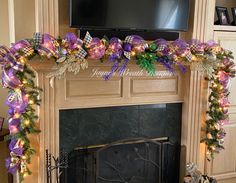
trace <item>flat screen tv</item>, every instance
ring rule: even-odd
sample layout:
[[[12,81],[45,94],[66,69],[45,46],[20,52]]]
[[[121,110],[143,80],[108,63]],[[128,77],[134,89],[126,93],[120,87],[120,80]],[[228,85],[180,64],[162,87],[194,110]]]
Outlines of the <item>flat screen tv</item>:
[[[86,29],[121,29],[126,30],[133,29],[138,30],[179,31],[186,31],[188,27],[188,18],[189,14],[190,0],[70,0],[70,26],[75,28]]]

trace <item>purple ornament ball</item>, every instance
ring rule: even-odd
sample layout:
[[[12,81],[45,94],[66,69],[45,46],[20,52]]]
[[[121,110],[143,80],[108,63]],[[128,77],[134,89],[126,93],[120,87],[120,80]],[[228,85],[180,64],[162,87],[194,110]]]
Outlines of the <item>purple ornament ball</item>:
[[[70,32],[68,34],[67,32],[65,39],[71,43],[75,43],[77,41],[77,37],[74,33]]]
[[[222,71],[219,71],[218,75],[219,79],[220,82],[223,83],[227,83],[229,80],[229,76],[226,72]]]
[[[95,59],[101,59],[105,54],[106,48],[101,42],[101,44],[88,50],[88,51],[90,58]]]
[[[9,108],[8,111],[9,116],[10,115],[14,115],[14,109],[13,108]]]
[[[125,51],[130,52],[132,48],[132,45],[128,43],[125,43],[124,45],[124,49]]]
[[[231,62],[228,58],[224,58],[223,63],[226,67],[227,66],[231,64]]]

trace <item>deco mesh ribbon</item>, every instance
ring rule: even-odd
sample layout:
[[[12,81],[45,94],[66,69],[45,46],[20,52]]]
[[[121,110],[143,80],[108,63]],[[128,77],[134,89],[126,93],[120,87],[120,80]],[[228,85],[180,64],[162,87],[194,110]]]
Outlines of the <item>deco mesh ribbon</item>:
[[[108,60],[111,64],[111,71],[103,77],[106,80],[110,79],[117,71],[120,76],[124,72],[128,64],[133,60],[142,69],[146,70],[149,74],[155,76],[156,72],[156,68],[155,63],[160,63],[170,72],[174,72],[177,65],[182,73],[186,72],[185,65],[197,64],[199,68],[206,72],[210,84],[209,109],[207,112],[207,120],[204,127],[205,135],[202,140],[206,145],[207,152],[209,155],[209,159],[219,152],[223,147],[224,138],[226,134],[223,125],[229,122],[228,109],[230,105],[228,98],[230,78],[235,77],[235,66],[231,52],[224,49],[217,44],[213,42],[202,43],[197,40],[193,40],[186,42],[180,39],[172,42],[168,42],[163,39],[158,39],[152,42],[147,43],[142,37],[134,35],[127,36],[123,42],[118,38],[114,37],[109,40],[105,37],[101,39],[92,36],[87,32],[84,39],[79,39],[74,33],[68,33],[64,39],[59,38],[57,39],[48,34],[35,33],[32,39],[21,40],[12,45],[10,49],[4,46],[0,46],[0,63],[2,67],[2,86],[9,90],[9,94],[6,101],[8,107],[9,121],[8,119],[10,133],[9,137],[10,143],[9,147],[10,151],[10,157],[6,159],[6,166],[9,172],[14,174],[18,170],[21,180],[30,173],[28,166],[30,162],[31,156],[34,152],[28,138],[29,134],[39,132],[35,124],[38,118],[35,112],[34,106],[40,104],[39,94],[40,90],[35,84],[33,80],[35,76],[33,71],[27,66],[27,61],[31,59],[36,55],[48,58],[54,58],[57,65],[56,70],[48,75],[49,78],[61,78],[67,71],[77,74],[81,68],[85,70],[88,66],[87,58],[101,61]]]

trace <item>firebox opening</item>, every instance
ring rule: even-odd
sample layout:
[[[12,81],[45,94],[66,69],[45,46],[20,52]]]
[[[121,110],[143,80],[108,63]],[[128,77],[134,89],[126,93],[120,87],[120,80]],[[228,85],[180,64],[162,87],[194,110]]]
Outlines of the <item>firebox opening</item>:
[[[179,179],[181,130],[182,104],[157,104],[153,105],[124,106],[116,107],[109,107],[81,109],[60,110],[60,147],[70,153],[69,162],[69,168],[63,172],[61,181],[67,183],[107,183],[111,182],[138,183],[177,183]]]

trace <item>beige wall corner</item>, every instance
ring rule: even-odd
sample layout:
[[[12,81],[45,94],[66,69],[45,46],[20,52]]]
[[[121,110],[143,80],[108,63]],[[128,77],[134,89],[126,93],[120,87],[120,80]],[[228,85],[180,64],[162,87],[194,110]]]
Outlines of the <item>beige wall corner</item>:
[[[14,1],[14,11],[15,29],[15,40],[17,41],[21,39],[30,38],[31,38],[33,34],[36,30],[35,15],[35,1],[33,0],[16,0],[18,1]]]
[[[9,36],[9,24],[8,19],[9,21],[8,12],[8,0],[1,0],[0,3],[0,28],[1,26],[0,33],[0,45],[4,45],[8,46],[10,45]],[[7,108],[4,103],[7,95],[7,90],[0,87],[0,116],[4,117],[5,119],[7,116]],[[0,73],[1,75],[1,70]],[[6,122],[5,125],[6,127]]]
[[[1,26],[0,33],[0,44],[7,45],[8,47],[10,43],[9,40],[9,26],[8,19],[9,21],[8,12],[8,0],[1,0],[0,3],[0,28]]]

